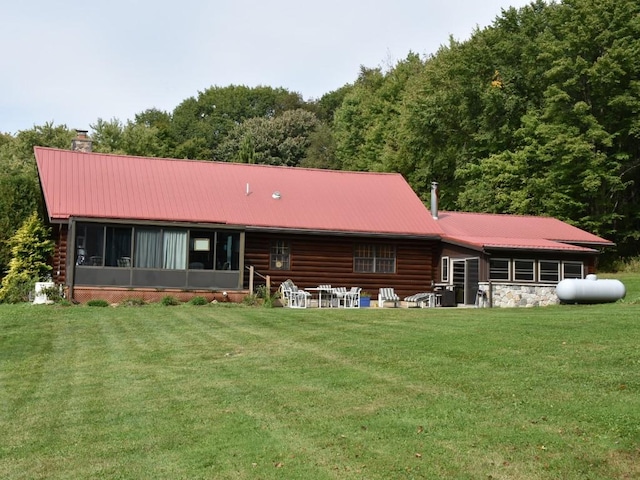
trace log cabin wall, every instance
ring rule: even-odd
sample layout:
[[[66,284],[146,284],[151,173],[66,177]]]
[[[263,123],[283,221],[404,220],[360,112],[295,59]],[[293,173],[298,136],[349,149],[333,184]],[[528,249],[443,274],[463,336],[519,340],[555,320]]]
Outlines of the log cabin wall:
[[[55,243],[52,261],[52,279],[57,284],[65,284],[66,280],[67,260],[67,250],[68,230],[68,226],[58,224],[52,226],[52,233]]]
[[[434,251],[437,245],[437,240],[403,239],[387,239],[366,237],[281,234],[247,232],[245,243],[245,266],[253,265],[258,273],[271,276],[272,291],[276,290],[283,281],[290,278],[301,288],[311,287],[326,284],[349,287],[357,285],[377,299],[379,287],[393,287],[400,297],[432,289]],[[396,252],[396,272],[388,274],[354,272],[354,247],[359,244],[394,245]],[[270,269],[270,253],[271,245],[278,240],[287,241],[290,246],[290,270]],[[245,275],[245,287],[249,278]]]

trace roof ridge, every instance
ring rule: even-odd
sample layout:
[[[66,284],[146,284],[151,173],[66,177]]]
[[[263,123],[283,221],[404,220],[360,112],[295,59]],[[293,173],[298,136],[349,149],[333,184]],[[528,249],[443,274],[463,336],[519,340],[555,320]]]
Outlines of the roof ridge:
[[[278,165],[260,164],[251,164],[218,160],[195,159],[164,157],[159,157],[136,155],[111,153],[95,152],[85,152],[53,147],[38,146],[34,146],[34,149],[54,151],[63,153],[93,156],[98,156],[115,157],[121,159],[128,158],[133,159],[166,161],[179,162],[202,163],[241,166],[257,168],[288,169],[323,172],[330,172],[340,174],[361,174],[372,175],[399,176],[404,177],[400,172],[383,172],[361,171],[346,170],[326,169],[313,167]]]

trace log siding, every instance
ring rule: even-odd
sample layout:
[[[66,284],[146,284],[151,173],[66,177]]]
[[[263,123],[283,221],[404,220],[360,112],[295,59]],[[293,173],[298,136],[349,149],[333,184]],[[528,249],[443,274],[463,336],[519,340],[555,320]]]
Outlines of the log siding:
[[[301,288],[311,287],[323,284],[330,284],[334,286],[358,286],[376,297],[379,288],[392,286],[401,297],[418,292],[431,290],[434,254],[437,244],[436,240],[402,239],[385,239],[377,237],[305,235],[250,232],[246,233],[245,253],[245,265],[252,265],[261,275],[270,275],[274,292],[283,280],[290,278]],[[359,244],[394,245],[396,252],[396,273],[358,273],[354,271],[354,248]],[[289,241],[290,249],[290,270],[270,269],[270,245],[277,240]],[[249,280],[245,276],[245,284]]]

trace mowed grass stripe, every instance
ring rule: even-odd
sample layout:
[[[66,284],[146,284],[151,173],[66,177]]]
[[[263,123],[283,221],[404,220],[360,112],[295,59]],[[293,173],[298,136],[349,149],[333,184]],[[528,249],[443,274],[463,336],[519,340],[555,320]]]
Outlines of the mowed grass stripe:
[[[585,478],[614,478],[637,472],[639,371],[637,305],[521,310],[390,310],[334,311],[203,307],[90,309],[11,308],[14,318],[0,321],[0,377],[7,388],[0,395],[12,414],[0,414],[0,427],[7,440],[0,447],[0,475],[6,478],[469,478],[491,475],[495,478]]]

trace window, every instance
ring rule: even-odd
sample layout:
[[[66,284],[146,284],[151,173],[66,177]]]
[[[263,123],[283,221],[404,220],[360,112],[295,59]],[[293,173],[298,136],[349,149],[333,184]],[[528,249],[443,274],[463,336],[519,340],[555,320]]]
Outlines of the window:
[[[76,264],[82,266],[139,268],[147,269],[182,270],[188,269],[229,270],[239,271],[240,266],[240,233],[231,231],[195,230],[141,226],[134,227],[111,224],[103,225],[78,223],[76,227]]]
[[[166,269],[179,270],[186,269],[187,237],[187,232],[183,230],[163,230],[163,259],[162,268]]]
[[[217,232],[216,251],[216,270],[239,270],[239,253],[240,235],[237,233]]]
[[[490,280],[497,280],[508,281],[510,278],[510,259],[497,259],[492,258],[490,261]]]
[[[563,279],[579,279],[583,278],[583,262],[576,262],[568,261],[563,263]]]
[[[444,284],[449,282],[449,257],[442,257],[441,262],[441,280]]]
[[[560,261],[555,261],[539,260],[539,281],[542,282],[555,283],[559,281],[560,275]]]
[[[135,242],[135,266],[139,268],[160,268],[161,264],[161,251],[162,247],[161,240],[161,229],[143,228],[136,229]]]
[[[211,231],[191,231],[188,265],[188,269],[207,270],[214,270],[214,258],[215,232]]]
[[[76,236],[76,264],[86,266],[102,266],[104,254],[104,227],[102,226],[87,224],[78,224]]]
[[[279,240],[274,242],[271,246],[270,259],[270,268],[276,270],[290,270],[290,246],[289,242],[283,240]]]
[[[533,282],[535,278],[534,274],[534,270],[535,260],[527,260],[515,259],[513,263],[514,267],[514,273],[513,277],[515,281],[524,281]]]
[[[105,266],[114,267],[131,267],[132,229],[127,227],[110,227],[106,227],[105,258]]]
[[[392,245],[382,245],[360,244],[354,248],[354,271],[360,273],[395,273],[396,255],[395,247]]]
[[[154,228],[140,228],[136,229],[135,262],[135,266],[139,268],[159,268],[177,270],[186,268],[186,258],[187,236],[186,230],[169,229],[165,230]]]

